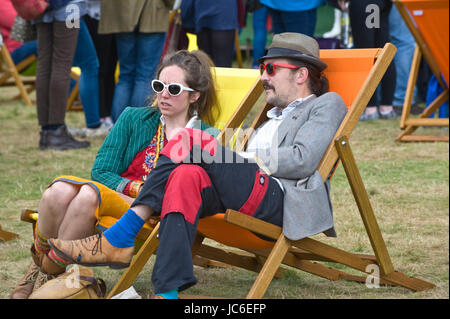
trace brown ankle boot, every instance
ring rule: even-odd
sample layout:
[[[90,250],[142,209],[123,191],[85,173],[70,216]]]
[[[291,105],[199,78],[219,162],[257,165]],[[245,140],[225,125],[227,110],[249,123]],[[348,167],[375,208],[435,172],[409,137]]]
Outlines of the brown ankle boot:
[[[58,275],[64,272],[65,272],[65,267],[62,267],[53,262],[48,256],[49,255],[43,255],[43,257],[41,259],[41,266],[40,268],[41,272],[51,275]]]
[[[86,266],[108,266],[114,269],[120,269],[128,267],[133,256],[134,251],[134,247],[118,248],[109,243],[103,233],[99,233],[92,236],[78,240],[73,240],[49,239],[49,244],[52,248],[52,250],[58,257],[71,263],[75,263]]]
[[[32,292],[37,278],[39,273],[39,266],[38,266],[33,262],[32,262],[29,267],[26,273],[19,283],[17,285],[12,292],[10,296],[11,299],[27,299]]]

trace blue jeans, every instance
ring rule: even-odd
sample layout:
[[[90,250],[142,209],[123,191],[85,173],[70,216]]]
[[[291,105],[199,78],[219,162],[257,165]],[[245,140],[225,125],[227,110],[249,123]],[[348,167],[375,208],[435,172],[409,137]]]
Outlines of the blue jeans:
[[[19,47],[12,51],[10,54],[13,61],[16,65],[22,61],[26,58],[33,54],[37,55],[37,41],[30,41],[24,43]]]
[[[389,16],[389,29],[392,43],[397,47],[397,52],[394,58],[394,61],[396,69],[396,83],[393,102],[393,105],[398,106],[403,106],[404,102],[407,85],[410,72],[411,64],[416,44],[415,40],[399,13],[396,6],[392,6]],[[414,102],[414,96],[413,97],[413,104]]]
[[[116,35],[117,50],[120,69],[119,80],[115,89],[111,114],[113,121],[116,122],[121,113],[127,106],[138,107],[144,107],[151,99],[153,94],[149,84],[155,75],[156,69],[159,63],[165,39],[165,33],[145,33],[131,32],[129,33],[121,33]]]
[[[265,49],[267,38],[267,31],[266,26],[268,14],[267,7],[263,7],[253,12],[253,31],[254,35],[253,44],[253,58],[252,67],[257,67],[260,65],[256,60],[265,55]]]
[[[292,32],[301,33],[312,37],[314,34],[316,24],[317,16],[317,9],[315,8],[310,10],[302,11],[281,11],[270,8],[267,9],[272,18],[272,25],[273,33],[277,34],[285,32]]]
[[[91,36],[83,19],[80,19],[80,28],[77,45],[73,62],[73,65],[79,67],[81,70],[81,74],[79,84],[79,92],[83,107],[85,117],[86,125],[89,128],[97,127],[101,124],[99,112],[99,89],[98,74],[99,64],[96,51]]]

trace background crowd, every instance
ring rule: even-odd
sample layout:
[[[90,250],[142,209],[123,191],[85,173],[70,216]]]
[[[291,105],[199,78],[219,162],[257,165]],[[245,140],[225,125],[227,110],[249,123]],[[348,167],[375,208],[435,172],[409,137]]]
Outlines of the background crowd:
[[[236,51],[236,37],[251,18],[253,35],[252,44],[252,68],[258,68],[257,59],[265,54],[267,38],[270,33],[297,32],[312,36],[316,35],[317,15],[318,8],[324,4],[335,7],[335,26],[341,24],[337,17],[344,12],[349,18],[353,48],[382,48],[386,42],[392,42],[397,48],[397,54],[360,120],[394,119],[401,114],[415,42],[395,7],[390,0],[275,0],[135,0],[131,1],[113,0],[82,0],[60,1],[61,7],[47,9],[43,14],[27,22],[37,30],[37,38],[33,41],[20,42],[11,35],[11,31],[20,18],[14,8],[12,0],[0,0],[0,27],[4,42],[16,64],[32,54],[37,54],[36,83],[36,99],[38,120],[41,130],[39,145],[41,149],[70,149],[87,147],[91,144],[85,138],[105,137],[120,115],[127,106],[142,107],[152,103],[152,91],[150,85],[161,57],[171,49],[187,48],[186,32],[197,34],[197,47],[208,55],[217,67],[232,67]],[[67,99],[72,88],[70,73],[72,66],[80,67],[79,93],[85,115],[86,127],[81,129],[66,127],[65,120]],[[417,115],[422,109],[416,105],[425,101],[427,86],[431,75],[425,62],[421,69],[413,102],[412,113]],[[365,25],[366,7],[374,3],[380,10],[379,27],[369,28]],[[171,11],[180,9],[178,29],[175,33],[169,18]],[[344,35],[339,32],[328,36],[343,40]],[[73,5],[77,6],[77,15],[73,14]],[[68,18],[73,20],[71,24],[67,24]]]

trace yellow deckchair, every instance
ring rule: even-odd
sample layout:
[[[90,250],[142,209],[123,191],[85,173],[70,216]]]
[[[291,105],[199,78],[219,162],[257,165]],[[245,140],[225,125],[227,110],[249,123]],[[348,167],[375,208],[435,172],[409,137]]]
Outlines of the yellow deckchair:
[[[262,298],[272,279],[277,273],[281,264],[297,268],[330,280],[344,279],[365,282],[366,277],[352,275],[313,261],[324,261],[342,264],[368,274],[372,273],[372,265],[379,268],[381,284],[399,285],[416,291],[434,288],[434,285],[419,279],[409,277],[400,272],[395,271],[350,148],[348,140],[364,109],[392,60],[396,50],[392,44],[388,44],[382,49],[334,50],[321,50],[321,57],[328,65],[326,73],[330,81],[330,90],[339,93],[349,107],[349,111],[328,148],[318,168],[324,180],[329,177],[338,160],[342,162],[375,255],[355,254],[338,249],[311,238],[305,238],[295,242],[286,238],[279,227],[231,210],[199,221],[197,237],[192,248],[192,254],[257,272],[258,275],[247,297],[252,298]],[[157,248],[159,223],[157,224],[124,273],[107,296],[111,297],[128,288],[142,269],[147,261]],[[224,128],[235,128],[240,125],[262,92],[262,85],[257,81]],[[222,244],[237,248],[244,249],[245,253],[238,253],[220,249],[203,243],[204,238],[212,239]],[[259,111],[251,127],[256,127],[264,120],[268,105]],[[259,238],[253,232],[276,240],[276,242],[266,241]],[[218,137],[224,145],[228,141],[223,133]]]
[[[259,71],[251,69],[242,69],[214,68],[214,72],[216,80],[217,94],[218,100],[222,102],[220,115],[216,121],[215,127],[219,129],[223,129],[229,120],[235,115],[235,111],[242,100],[254,103],[262,92],[262,86],[259,85]],[[142,244],[146,240],[153,229],[153,227],[150,223],[146,223],[137,236],[136,243],[136,251]],[[38,218],[38,213],[36,210],[24,209],[21,214],[21,220],[32,223],[33,231]],[[118,220],[111,216],[101,216],[97,223],[98,229],[107,229]],[[208,260],[197,258],[196,264],[208,265]],[[254,93],[249,94],[250,91]]]

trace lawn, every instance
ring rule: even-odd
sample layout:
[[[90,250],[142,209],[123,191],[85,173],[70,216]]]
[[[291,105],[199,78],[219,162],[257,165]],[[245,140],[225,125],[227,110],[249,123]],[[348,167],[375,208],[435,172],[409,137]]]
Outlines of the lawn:
[[[449,298],[449,143],[399,143],[394,140],[400,131],[398,119],[358,123],[350,142],[379,224],[395,268],[409,275],[429,281],[436,285],[435,289],[422,292],[413,292],[403,288],[383,286],[371,289],[362,284],[344,281],[330,281],[288,268],[281,279],[274,279],[264,297],[269,298],[345,299],[398,299]],[[7,242],[0,242],[0,298],[7,298],[14,285],[20,280],[31,261],[29,251],[32,239],[31,225],[18,220],[22,208],[37,208],[42,192],[53,179],[60,174],[69,174],[89,178],[92,165],[102,140],[93,140],[90,148],[70,151],[38,151],[39,131],[35,107],[24,106],[20,101],[10,101],[10,97],[17,93],[12,89],[0,88],[0,224],[4,229],[19,234],[20,238]],[[332,179],[332,194],[338,238],[329,239],[321,235],[316,236],[337,247],[359,253],[373,253],[341,164]],[[231,298],[244,298],[256,276],[249,271],[233,268],[201,268],[196,266],[195,270],[199,283],[184,293],[191,295],[216,296]],[[146,296],[152,293],[151,274],[153,257],[133,284],[139,294]],[[94,270],[97,276],[104,279],[110,290],[122,272],[101,267]],[[84,124],[83,112],[68,112],[66,124],[82,128]],[[449,134],[441,129],[421,129],[427,134]]]

